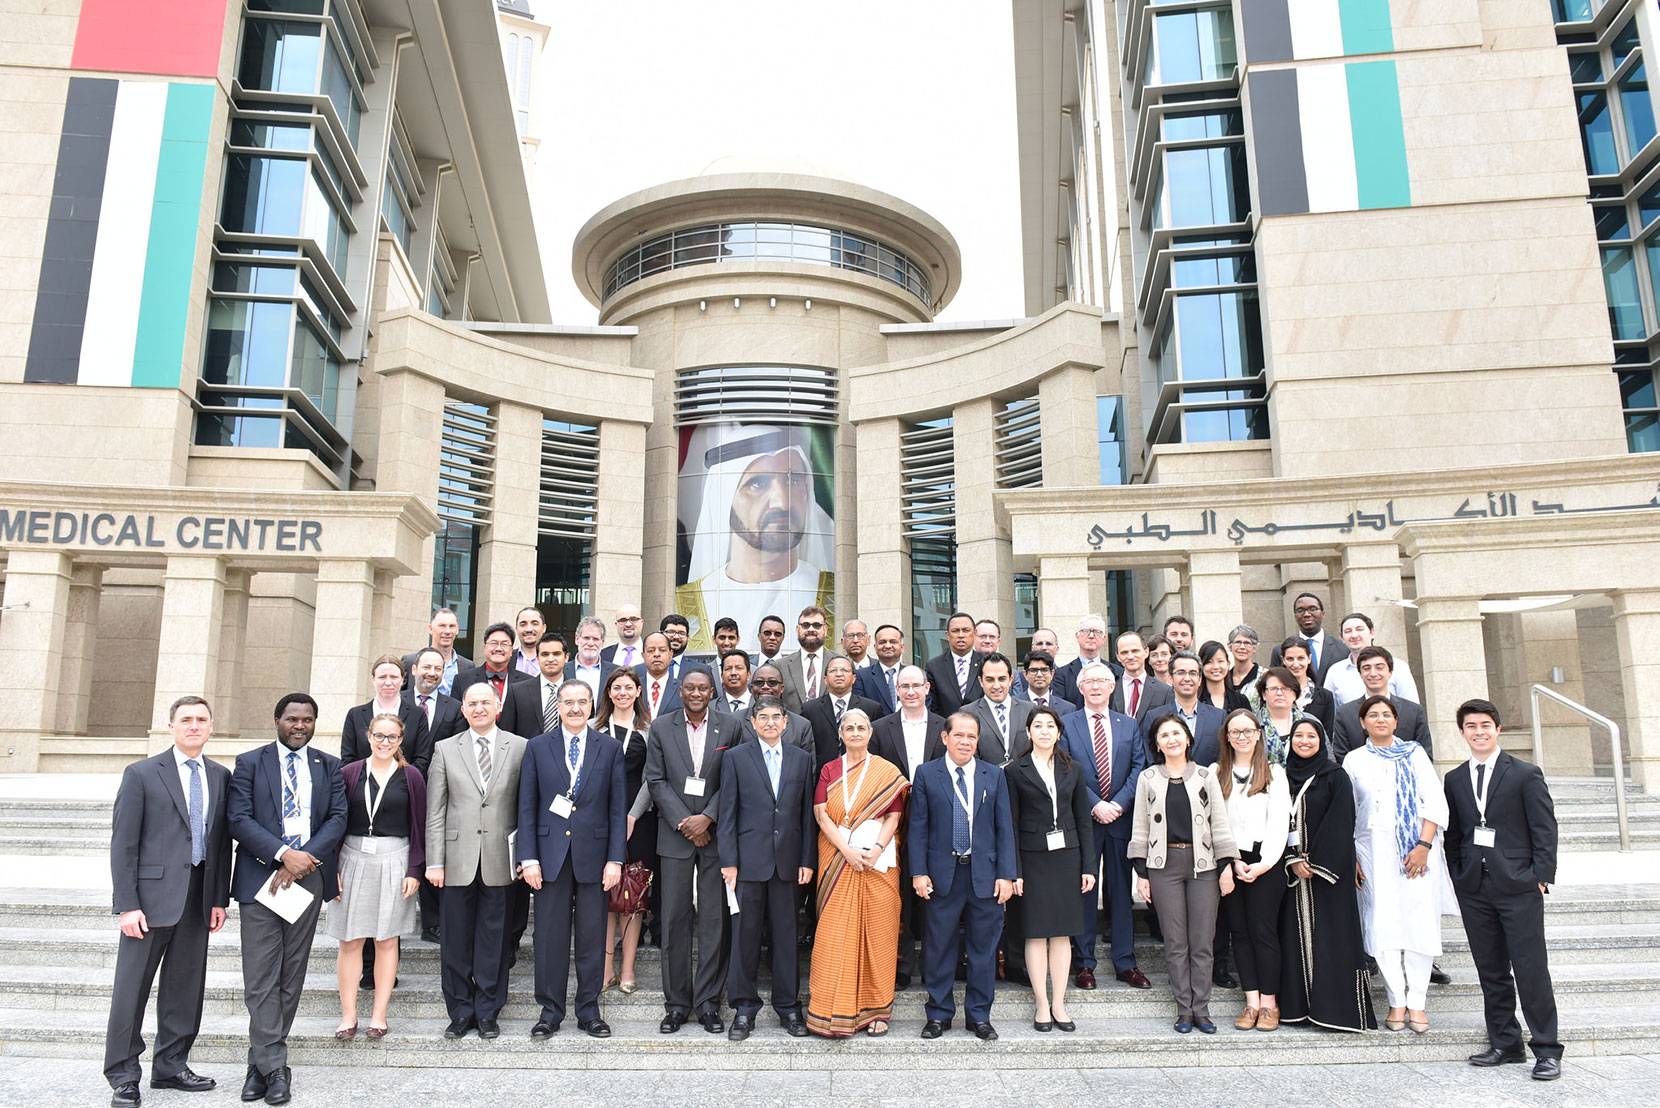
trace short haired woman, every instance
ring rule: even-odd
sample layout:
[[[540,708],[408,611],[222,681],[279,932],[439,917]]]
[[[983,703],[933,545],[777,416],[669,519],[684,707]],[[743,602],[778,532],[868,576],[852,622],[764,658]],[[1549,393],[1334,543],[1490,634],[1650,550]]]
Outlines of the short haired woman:
[[[1303,714],[1313,716],[1320,722],[1322,734],[1329,736],[1335,725],[1335,701],[1331,692],[1323,688],[1311,673],[1312,657],[1306,640],[1293,635],[1280,645],[1281,664],[1296,679],[1299,690],[1294,704]]]
[[[1290,802],[1284,770],[1267,758],[1262,729],[1251,711],[1240,709],[1226,717],[1216,776],[1225,799],[1229,824],[1240,852],[1234,864],[1235,890],[1223,898],[1222,906],[1232,933],[1234,952],[1246,1005],[1234,1024],[1238,1030],[1276,1031],[1280,1021],[1277,996],[1280,990],[1281,964],[1279,932],[1280,910],[1287,884],[1282,860],[1288,833]]]

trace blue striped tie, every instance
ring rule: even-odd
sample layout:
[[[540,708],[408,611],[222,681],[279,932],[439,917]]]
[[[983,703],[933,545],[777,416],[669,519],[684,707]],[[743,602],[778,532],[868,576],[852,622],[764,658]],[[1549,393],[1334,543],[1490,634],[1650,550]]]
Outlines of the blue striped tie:
[[[960,800],[954,804],[953,835],[953,852],[959,855],[969,853],[971,846],[971,834],[967,811],[964,806],[969,801],[969,795],[965,767],[958,766],[956,770],[957,784]]]
[[[287,765],[283,809],[285,827],[291,818],[300,817],[302,813],[299,797],[296,764],[297,753],[291,752],[285,756]],[[302,845],[299,836],[283,834],[283,841],[291,848],[297,849]]]

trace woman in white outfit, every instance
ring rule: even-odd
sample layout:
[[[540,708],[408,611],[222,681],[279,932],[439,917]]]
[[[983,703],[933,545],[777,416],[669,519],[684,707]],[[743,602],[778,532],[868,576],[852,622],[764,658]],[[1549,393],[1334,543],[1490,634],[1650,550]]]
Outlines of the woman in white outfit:
[[[1396,710],[1387,696],[1368,696],[1360,706],[1360,717],[1369,741],[1344,757],[1343,768],[1351,779],[1356,805],[1356,867],[1365,949],[1379,964],[1390,1006],[1384,1026],[1395,1032],[1407,1027],[1420,1034],[1428,1031],[1426,996],[1433,959],[1441,953],[1441,915],[1457,912],[1439,836],[1449,814],[1444,791],[1429,757],[1418,743],[1395,738]]]

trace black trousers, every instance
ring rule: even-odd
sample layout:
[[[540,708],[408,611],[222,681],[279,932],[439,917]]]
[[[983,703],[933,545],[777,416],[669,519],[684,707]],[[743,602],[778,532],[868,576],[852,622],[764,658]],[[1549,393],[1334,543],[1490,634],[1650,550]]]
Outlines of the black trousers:
[[[662,886],[663,905],[661,970],[666,1012],[683,1014],[718,1012],[727,982],[729,949],[728,914],[717,857],[712,847],[695,850],[692,858],[661,857],[658,879]],[[691,959],[695,932],[698,956],[695,978]],[[697,892],[695,914],[693,903],[694,884]]]
[[[1521,1031],[1516,1016],[1517,993],[1530,1033],[1530,1047],[1537,1058],[1561,1058],[1564,1049],[1558,1038],[1557,1012],[1545,945],[1544,896],[1536,890],[1522,895],[1495,894],[1485,873],[1476,893],[1456,892],[1484,999],[1485,1019],[1491,1047],[1508,1053],[1521,1050]]]
[[[1280,909],[1287,890],[1284,859],[1251,883],[1235,881],[1233,893],[1222,898],[1223,916],[1233,939],[1233,949],[1242,989],[1278,996],[1281,984]],[[1242,859],[1253,865],[1260,861],[1260,854],[1245,849],[1241,854]]]
[[[465,885],[445,885],[441,891],[441,986],[451,1020],[496,1019],[505,1002],[507,990],[506,928],[511,886],[491,886],[484,884],[481,874],[476,874],[472,882]]]
[[[107,1028],[104,1073],[112,1087],[142,1079],[139,1058],[146,1046],[141,1033],[144,1012],[159,968],[160,984],[157,999],[157,1031],[151,1079],[175,1077],[187,1065],[189,1052],[199,1032],[203,1009],[209,931],[203,915],[204,865],[192,869],[186,903],[178,923],[169,927],[151,927],[140,939],[120,935],[113,991]]]
[[[728,989],[730,1002],[738,1014],[754,1017],[762,1007],[758,980],[760,947],[764,930],[770,922],[771,936],[772,1006],[781,1017],[799,1012],[799,956],[797,948],[796,899],[801,886],[775,876],[767,881],[737,881],[736,891],[740,910],[731,932],[730,972]]]
[[[542,1007],[541,1018],[557,1026],[564,1019],[575,935],[576,1014],[579,1021],[595,1020],[600,1014],[598,999],[603,983],[604,945],[608,897],[600,882],[585,883],[575,880],[572,864],[568,858],[557,876],[544,881],[542,888],[534,892],[537,929],[534,939],[535,971],[535,996]]]
[[[915,894],[908,859],[908,850],[900,849],[901,897],[900,929],[896,971],[915,978],[921,973],[922,965],[917,956],[918,941],[926,935],[926,918],[927,902]]]

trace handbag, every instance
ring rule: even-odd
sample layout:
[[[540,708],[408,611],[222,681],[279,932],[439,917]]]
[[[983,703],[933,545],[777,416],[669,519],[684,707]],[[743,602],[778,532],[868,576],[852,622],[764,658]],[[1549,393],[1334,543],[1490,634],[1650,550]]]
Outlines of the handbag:
[[[608,911],[625,915],[640,913],[646,910],[648,893],[653,879],[653,873],[642,861],[636,860],[627,863],[623,868],[620,880],[609,892]]]

